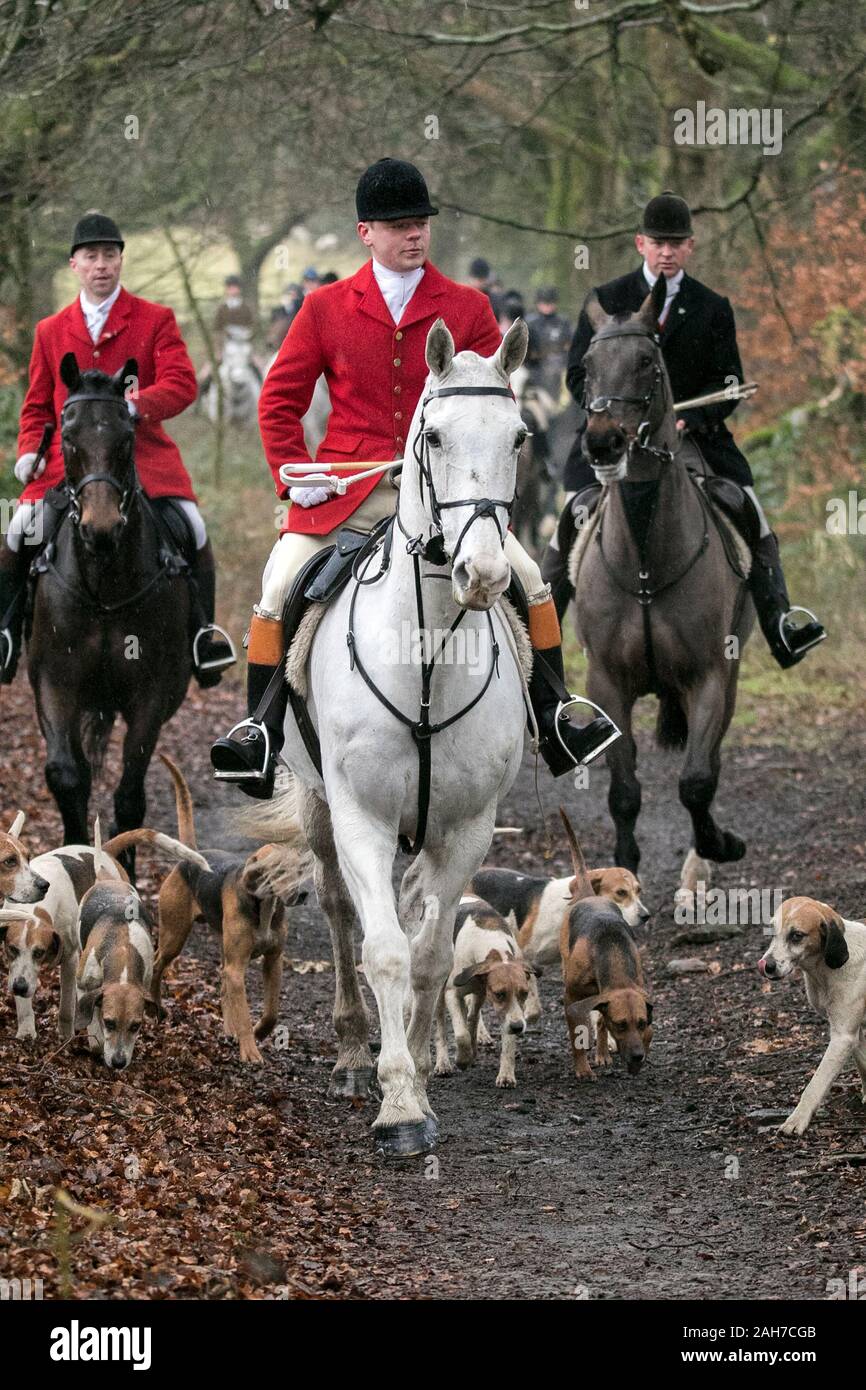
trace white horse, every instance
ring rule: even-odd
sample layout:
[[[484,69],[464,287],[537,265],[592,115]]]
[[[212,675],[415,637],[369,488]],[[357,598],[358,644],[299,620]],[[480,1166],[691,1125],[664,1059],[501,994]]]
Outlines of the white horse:
[[[498,799],[513,785],[522,757],[525,714],[520,674],[506,618],[496,604],[511,579],[503,545],[525,426],[506,386],[527,351],[527,329],[519,320],[491,358],[467,350],[455,356],[453,338],[440,318],[431,328],[425,349],[430,374],[408,433],[390,565],[379,581],[357,587],[353,579],[324,614],[315,633],[309,663],[309,708],[321,742],[322,776],[315,769],[289,710],[283,755],[293,772],[290,789],[253,813],[259,834],[287,840],[292,816],[299,814],[315,860],[314,875],[319,901],[329,921],[336,966],[335,1025],[339,1044],[331,1092],[349,1096],[366,1095],[372,1074],[365,1006],[359,989],[352,938],[355,908],[363,929],[363,971],[378,1005],[381,1035],[377,1077],[384,1098],[373,1128],[377,1148],[388,1154],[411,1154],[433,1147],[438,1127],[427,1096],[431,1030],[437,998],[451,968],[453,926],[461,894],[491,845]],[[457,716],[447,729],[432,734],[429,813],[423,847],[406,870],[396,905],[391,874],[399,836],[418,836],[420,750],[409,727],[390,712],[361,676],[361,664],[379,693],[413,722],[420,717],[421,671],[400,638],[409,629],[418,632],[416,570],[423,599],[424,630],[433,633],[433,646],[459,617],[464,649],[482,655],[461,661],[434,664],[428,717],[433,724]],[[440,537],[429,563],[409,548]],[[346,645],[350,625],[354,633],[354,667]],[[377,573],[381,552],[375,553],[366,576]]]
[[[245,426],[255,421],[258,401],[261,390],[261,381],[252,361],[253,353],[251,335],[248,330],[230,328],[225,339],[219,373],[223,394],[224,419],[230,425]],[[218,390],[216,382],[212,381],[206,393],[205,406],[208,416],[212,422],[216,422],[218,411]]]

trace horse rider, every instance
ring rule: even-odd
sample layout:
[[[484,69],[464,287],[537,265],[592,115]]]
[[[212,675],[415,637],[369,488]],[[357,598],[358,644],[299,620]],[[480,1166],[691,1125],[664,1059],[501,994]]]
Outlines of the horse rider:
[[[635,242],[642,266],[597,288],[598,299],[608,315],[627,315],[638,310],[660,274],[667,280],[666,301],[660,317],[660,346],[675,400],[686,401],[744,381],[731,302],[684,272],[695,245],[689,204],[669,190],[649,201]],[[685,447],[700,471],[701,457],[715,474],[735,482],[747,494],[757,516],[759,536],[753,546],[749,587],[762,630],[775,659],[785,670],[800,661],[827,633],[810,612],[809,621],[799,626],[794,623],[777,541],[755,492],[752,471],[725,423],[738,404],[736,398],[719,403],[686,409],[678,413],[677,426]],[[557,531],[544,556],[541,570],[551,585],[561,619],[574,592],[567,574],[568,555],[579,519],[585,520],[596,505],[602,489],[582,448],[583,430],[579,432],[565,466],[566,505]],[[594,333],[587,315],[582,310],[569,352],[566,385],[579,405],[583,405],[585,371],[583,359]]]
[[[488,298],[494,313],[498,317],[500,312],[502,295],[497,292],[494,282],[494,276],[489,262],[484,257],[476,257],[471,262],[468,269],[468,282],[471,287],[477,289]]]
[[[193,635],[194,673],[201,687],[215,686],[235,657],[223,631],[214,625],[215,595],[214,556],[190,480],[175,442],[164,432],[161,422],[180,414],[196,397],[196,376],[172,309],[130,294],[121,284],[124,242],[112,218],[91,210],[80,219],[74,228],[69,263],[81,285],[80,293],[68,306],[37,324],[29,371],[29,385],[21,411],[15,477],[25,487],[0,549],[0,684],[10,684],[20,655],[27,578],[31,562],[56,531],[68,505],[60,433],[61,411],[68,392],[58,372],[63,355],[73,352],[81,369],[114,374],[132,357],[138,364],[137,391],[126,399],[135,424],[135,465],[140,485],[172,531],[190,537],[190,577],[194,584],[197,629]],[[45,426],[56,427],[44,458],[37,454]]]
[[[264,573],[262,597],[251,622],[248,650],[248,698],[250,714],[256,710],[284,657],[283,610],[294,577],[311,555],[332,542],[343,523],[365,532],[396,510],[396,491],[385,473],[367,479],[335,497],[332,486],[287,488],[278,478],[281,465],[307,460],[301,423],[320,373],[325,373],[333,408],[317,458],[348,463],[402,458],[409,426],[426,381],[425,345],[430,327],[440,316],[448,325],[458,352],[469,349],[489,357],[500,347],[501,336],[487,297],[447,278],[428,260],[432,207],[424,179],[415,165],[385,158],[364,171],[356,189],[357,233],[372,255],[355,275],[321,289],[305,300],[266,379],[258,410],[264,447],[280,495],[291,499],[286,528],[274,547]],[[558,679],[559,693],[535,669],[529,686],[543,755],[556,776],[597,754],[617,733],[605,716],[580,729],[568,722],[559,624],[549,590],[536,565],[508,531],[505,551],[528,596],[530,638]],[[217,773],[231,773],[242,790],[253,796],[271,796],[277,751],[281,748],[287,695],[283,680],[264,720],[271,744],[270,764],[263,768],[264,732],[259,724],[245,722],[213,746],[212,759]]]
[[[266,337],[267,347],[274,352],[279,349],[298,310],[302,299],[302,293],[300,284],[293,283],[286,286],[282,294],[280,303],[271,310]]]
[[[230,338],[251,342],[258,327],[256,315],[248,303],[244,300],[242,282],[239,276],[231,273],[224,278],[224,295],[215,313],[212,326],[214,352],[218,365],[222,362],[226,340]],[[204,365],[199,374],[199,390],[202,395],[209,389],[212,381],[212,370],[209,362]],[[250,362],[261,383],[263,375],[260,365],[251,351]]]
[[[555,403],[559,403],[566,366],[569,346],[573,332],[572,323],[558,311],[558,292],[555,286],[540,288],[536,295],[536,311],[527,316],[527,324],[537,343],[540,362],[538,377],[539,383],[548,393]]]
[[[526,316],[523,294],[518,289],[509,289],[503,293],[499,302],[497,318],[503,336],[518,318],[524,318],[527,326],[528,340],[526,355],[520,371],[523,379],[520,385],[517,373],[514,379],[514,387],[523,420],[532,435],[532,447],[533,467],[539,470],[548,470],[550,454],[548,431],[556,406],[555,401],[544,386],[542,348],[535,328],[530,321],[533,316]]]

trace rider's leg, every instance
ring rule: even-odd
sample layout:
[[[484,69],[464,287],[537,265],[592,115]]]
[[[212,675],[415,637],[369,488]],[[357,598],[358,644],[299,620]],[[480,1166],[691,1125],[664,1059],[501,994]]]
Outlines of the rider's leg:
[[[190,569],[190,574],[198,601],[198,612],[194,614],[193,637],[193,673],[201,688],[212,688],[220,683],[223,670],[234,663],[236,659],[233,648],[225,633],[215,622],[216,578],[213,550],[207,534],[204,520],[197,505],[188,499],[170,498],[173,505],[184,514],[195,541],[195,553]]]
[[[386,477],[340,527],[322,536],[293,532],[282,535],[273,548],[264,572],[261,600],[254,610],[248,642],[247,701],[249,717],[255,713],[278,669],[282,669],[285,659],[283,614],[293,581],[304,564],[317,551],[334,543],[338,532],[344,524],[358,531],[370,531],[379,520],[395,511],[397,493]],[[250,720],[212,746],[211,760],[216,772],[250,772],[250,778],[233,778],[240,791],[264,800],[271,797],[277,758],[283,744],[288,692],[285,680],[280,680],[259,722]],[[264,766],[265,730],[270,753]],[[265,776],[253,775],[262,770]]]
[[[580,729],[569,721],[568,702],[573,699],[565,684],[560,625],[550,587],[542,578],[538,565],[527,554],[512,533],[506,535],[505,554],[525,590],[529,606],[529,637],[538,660],[534,661],[529,693],[539,732],[539,750],[554,776],[562,775],[581,763],[589,761],[617,736],[615,726],[602,714]]]
[[[749,586],[762,631],[777,662],[785,670],[801,661],[810,649],[827,636],[824,627],[809,612],[809,621],[799,626],[795,623],[784,577],[777,537],[771,530],[765,514],[752,486],[748,485],[743,488],[756,511],[760,524],[760,535],[752,550],[752,564]]]
[[[11,683],[15,675],[20,655],[28,571],[33,559],[56,528],[60,516],[50,507],[45,507],[42,499],[18,505],[0,547],[0,685]]]

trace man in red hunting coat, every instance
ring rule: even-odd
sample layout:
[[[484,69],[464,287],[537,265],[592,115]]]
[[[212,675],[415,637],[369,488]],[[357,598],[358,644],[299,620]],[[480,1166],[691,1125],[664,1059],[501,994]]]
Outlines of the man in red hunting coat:
[[[430,218],[437,214],[420,171],[407,162],[383,158],[363,173],[356,190],[357,232],[372,256],[353,277],[310,292],[296,315],[264,384],[258,409],[263,443],[279,496],[291,500],[287,522],[266,566],[261,600],[252,619],[248,651],[248,700],[251,715],[258,707],[284,656],[282,615],[292,580],[312,553],[334,542],[336,531],[349,520],[354,530],[367,531],[395,510],[396,493],[386,474],[379,474],[336,496],[331,486],[287,488],[278,477],[281,465],[308,460],[301,423],[321,374],[329,387],[332,410],[316,459],[364,467],[365,463],[402,458],[408,430],[428,374],[424,350],[431,325],[441,316],[453,336],[456,349],[492,356],[502,339],[487,296],[446,278],[429,260]],[[581,730],[568,722],[558,617],[537,565],[508,532],[505,555],[524,586],[530,606],[530,638],[558,679],[558,690],[546,683],[537,666],[529,689],[540,732],[540,749],[556,776],[597,754],[617,732],[604,717]],[[247,720],[214,746],[211,757],[218,776],[227,774],[249,796],[271,796],[276,756],[282,744],[287,692],[282,680],[261,725]]]
[[[74,353],[81,370],[119,371],[130,357],[137,362],[138,376],[126,402],[135,422],[135,467],[144,493],[162,509],[173,507],[182,513],[196,544],[191,572],[200,607],[201,627],[194,640],[195,674],[202,685],[216,685],[223,667],[231,663],[231,648],[213,626],[215,595],[214,559],[192,485],[176,444],[162,428],[162,422],[181,413],[197,397],[196,377],[172,310],[129,293],[120,283],[124,243],[113,219],[93,211],[80,218],[73,233],[70,264],[82,287],[73,303],[37,324],[29,374],[29,386],[21,412],[15,475],[25,488],[0,550],[0,685],[12,681],[20,652],[24,585],[36,547],[47,542],[66,508],[65,494],[52,492],[65,482],[59,423],[68,390],[59,376],[60,362],[66,353]],[[37,454],[45,425],[54,426],[54,433],[44,458]]]

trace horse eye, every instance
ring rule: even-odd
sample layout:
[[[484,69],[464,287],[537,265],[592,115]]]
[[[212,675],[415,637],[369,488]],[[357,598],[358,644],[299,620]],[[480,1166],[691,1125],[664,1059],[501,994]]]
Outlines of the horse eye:
[[[429,445],[434,448],[438,448],[441,447],[441,438],[438,432],[434,430],[429,430],[425,432],[425,436]]]
[[[517,432],[514,446],[516,451],[519,451],[523,446],[528,436],[528,432],[524,430]]]

